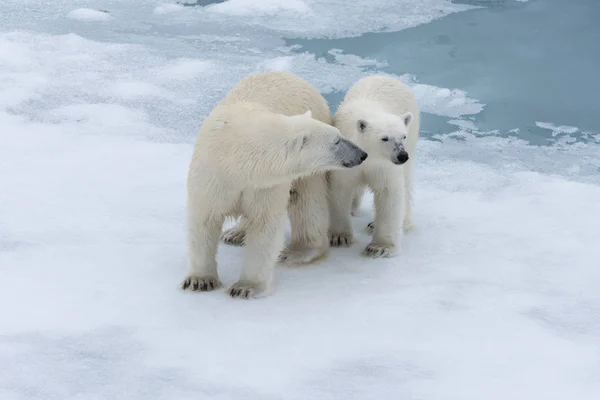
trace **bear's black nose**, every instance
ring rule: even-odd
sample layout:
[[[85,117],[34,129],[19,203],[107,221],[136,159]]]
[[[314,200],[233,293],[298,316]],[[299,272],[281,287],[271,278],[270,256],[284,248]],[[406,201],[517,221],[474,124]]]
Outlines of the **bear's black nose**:
[[[364,161],[365,161],[368,156],[369,155],[365,152],[363,152],[360,158],[362,163]]]
[[[409,156],[407,152],[403,151],[396,155],[397,160],[397,164],[402,164],[406,163],[409,159]]]

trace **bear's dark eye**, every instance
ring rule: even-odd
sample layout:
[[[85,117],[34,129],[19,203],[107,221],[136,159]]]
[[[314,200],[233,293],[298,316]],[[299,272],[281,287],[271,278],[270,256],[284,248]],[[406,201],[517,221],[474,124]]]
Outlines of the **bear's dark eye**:
[[[389,138],[387,137],[382,137],[381,140],[385,142],[389,141]]]
[[[341,138],[339,137],[335,140],[334,145],[336,145],[340,144],[341,140]]]
[[[367,126],[367,122],[363,120],[359,120],[357,125],[360,131],[360,132],[364,132]]]

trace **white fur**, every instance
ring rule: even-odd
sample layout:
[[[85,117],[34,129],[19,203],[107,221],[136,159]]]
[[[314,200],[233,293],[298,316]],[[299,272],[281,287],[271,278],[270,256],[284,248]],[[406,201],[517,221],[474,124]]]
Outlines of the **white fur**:
[[[329,225],[328,190],[324,172],[319,172],[312,175],[296,179],[292,185],[288,213],[291,225],[291,240],[280,256],[280,260],[290,265],[310,263],[327,255],[329,250],[328,229]],[[286,115],[295,115],[310,110],[313,118],[331,125],[331,115],[326,101],[310,83],[294,74],[281,72],[271,72],[264,74],[250,75],[240,82],[219,104],[228,104],[244,101],[257,102],[266,106],[270,111]],[[223,233],[222,239],[225,243],[233,245],[243,245],[248,222],[246,217],[241,217],[237,224]]]
[[[391,257],[401,250],[403,231],[412,229],[412,177],[416,146],[419,136],[420,114],[414,95],[408,87],[399,80],[390,77],[377,75],[361,79],[352,86],[339,106],[334,118],[334,125],[339,128],[343,136],[351,140],[364,149],[370,155],[363,164],[355,168],[342,171],[332,171],[330,179],[331,189],[331,215],[330,236],[331,246],[349,246],[355,241],[350,216],[358,212],[365,185],[374,192],[375,221],[369,224],[373,237],[371,242],[362,253],[370,257]],[[401,165],[395,164],[403,148],[408,154],[409,160]]]
[[[348,159],[365,153],[348,147],[336,128],[312,117],[314,113],[305,109],[292,116],[274,112],[268,101],[260,102],[253,90],[260,91],[265,87],[279,87],[284,93],[287,89],[283,82],[293,79],[286,73],[270,72],[250,76],[241,82],[205,119],[197,139],[188,174],[188,236],[189,256],[188,275],[181,285],[185,289],[207,291],[221,286],[217,270],[216,253],[224,219],[229,216],[243,217],[245,244],[241,277],[228,291],[232,296],[244,298],[265,296],[272,292],[274,265],[284,245],[284,228],[290,188],[293,181],[315,173],[340,168]],[[240,90],[248,87],[248,80],[254,85],[252,90]]]

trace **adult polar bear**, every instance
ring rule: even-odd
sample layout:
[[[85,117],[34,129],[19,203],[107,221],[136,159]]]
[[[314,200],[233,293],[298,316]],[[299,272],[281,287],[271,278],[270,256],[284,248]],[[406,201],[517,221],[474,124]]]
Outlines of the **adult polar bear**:
[[[300,178],[293,182],[288,210],[291,227],[291,240],[280,256],[280,260],[290,264],[303,264],[312,262],[326,255],[329,250],[328,230],[329,226],[328,191],[325,173],[318,173],[311,176]],[[263,74],[251,75],[242,80],[235,88],[231,90],[219,104],[223,105],[236,103],[241,101],[256,102],[265,106],[272,112],[287,115],[296,115],[310,110],[313,118],[331,125],[331,114],[327,103],[318,90],[305,80],[293,74],[285,72],[270,72]],[[248,226],[248,219],[242,216],[236,225],[223,233],[222,239],[225,243],[233,245],[242,245]]]
[[[403,231],[412,228],[412,181],[414,154],[419,136],[420,116],[415,97],[409,88],[399,80],[388,76],[374,75],[359,80],[349,90],[334,116],[334,125],[339,128],[342,134],[366,150],[370,154],[368,160],[358,167],[347,171],[331,171],[331,223],[330,232],[331,246],[348,246],[354,242],[351,220],[351,215],[356,213],[366,184],[374,193],[375,221],[370,223],[369,227],[373,232],[372,242],[365,248],[363,254],[373,258],[393,256],[400,247]]]
[[[182,289],[208,291],[221,286],[217,269],[216,254],[223,223],[227,216],[244,216],[245,242],[241,278],[228,290],[231,296],[239,298],[260,297],[272,293],[274,264],[283,247],[286,212],[291,184],[296,179],[321,171],[354,167],[363,162],[368,155],[350,141],[342,138],[337,128],[313,118],[308,103],[304,109],[296,108],[298,115],[287,115],[275,112],[272,100],[264,93],[275,94],[280,91],[280,101],[287,96],[306,98],[308,89],[298,90],[290,94],[288,83],[297,81],[290,73],[271,72],[249,76],[236,86],[223,103],[216,106],[203,122],[197,139],[188,174],[188,274],[182,283]],[[233,99],[237,92],[238,100]]]

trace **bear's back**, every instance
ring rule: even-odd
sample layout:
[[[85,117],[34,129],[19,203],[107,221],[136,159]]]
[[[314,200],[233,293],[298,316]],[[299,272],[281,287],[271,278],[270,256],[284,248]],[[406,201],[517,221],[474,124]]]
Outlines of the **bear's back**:
[[[262,104],[272,112],[287,115],[298,115],[310,110],[314,118],[324,123],[331,124],[330,110],[326,101],[316,88],[307,81],[292,73],[275,71],[252,74],[242,79],[218,104],[225,105],[243,102],[249,102]]]

